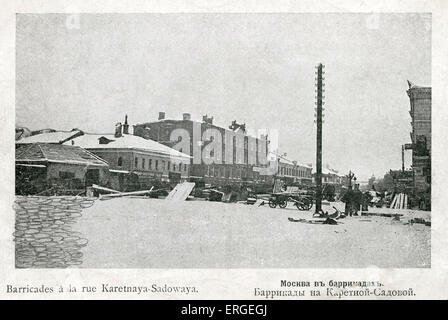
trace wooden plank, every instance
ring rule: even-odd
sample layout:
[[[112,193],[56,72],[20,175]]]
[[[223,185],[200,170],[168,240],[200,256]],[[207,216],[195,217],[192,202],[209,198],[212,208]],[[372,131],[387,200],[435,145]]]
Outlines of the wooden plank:
[[[115,190],[104,187],[94,184],[92,186],[93,189],[109,192],[114,193],[120,193],[120,191]]]
[[[137,191],[131,192],[118,193],[103,195],[101,195],[99,199],[102,200],[104,200],[117,197],[121,197],[131,195],[141,195],[145,194],[150,193],[153,191],[153,187],[152,186],[150,190]]]
[[[393,209],[397,200],[397,195],[395,195],[390,206],[391,209]]]
[[[393,209],[398,209],[398,204],[400,201],[400,194],[397,194],[396,197],[396,201],[394,206]]]
[[[186,200],[189,195],[194,187],[195,183],[188,182],[184,182],[176,185],[176,187],[167,195],[166,200],[178,201],[182,201]]]
[[[403,200],[402,198],[403,201],[401,203],[401,208],[399,209],[404,209],[405,207],[406,201],[405,203],[406,199],[406,195],[403,193],[402,192],[402,196]]]

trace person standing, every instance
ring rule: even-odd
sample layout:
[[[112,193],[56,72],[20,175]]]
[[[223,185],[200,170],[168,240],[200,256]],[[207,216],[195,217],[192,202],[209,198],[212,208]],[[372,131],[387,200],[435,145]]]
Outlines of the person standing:
[[[362,200],[362,211],[368,211],[368,207],[370,202],[372,199],[372,197],[369,191],[367,191],[363,193]]]
[[[352,216],[353,208],[352,209],[353,201],[353,192],[351,184],[350,186],[349,184],[348,189],[343,196],[342,195],[341,201],[345,203],[345,215],[348,216]]]
[[[354,189],[352,199],[353,203],[353,207],[354,215],[357,216],[358,216],[358,212],[359,212],[361,208],[361,204],[363,196],[362,192],[359,189],[359,184],[356,184],[355,187],[355,191]]]

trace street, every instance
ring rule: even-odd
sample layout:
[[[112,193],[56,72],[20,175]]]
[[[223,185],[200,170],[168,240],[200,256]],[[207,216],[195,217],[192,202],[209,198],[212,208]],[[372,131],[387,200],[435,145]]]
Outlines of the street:
[[[83,263],[78,267],[85,268],[362,268],[366,267],[399,268],[430,267],[430,227],[420,224],[407,224],[405,218],[398,221],[389,217],[369,216],[348,217],[337,221],[339,225],[310,224],[288,221],[288,217],[311,219],[313,211],[298,211],[293,205],[283,209],[272,209],[267,206],[222,203],[218,202],[192,201],[176,202],[154,199],[120,198],[104,201],[97,200],[93,206],[84,210],[73,230],[80,232],[89,242],[83,250]],[[332,213],[333,209],[324,203],[323,210]],[[337,207],[342,208],[342,203],[331,203]]]

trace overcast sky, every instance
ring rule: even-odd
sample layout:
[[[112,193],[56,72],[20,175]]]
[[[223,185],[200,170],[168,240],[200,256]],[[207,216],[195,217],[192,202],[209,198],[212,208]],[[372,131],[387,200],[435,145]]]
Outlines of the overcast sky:
[[[49,128],[68,130],[76,127],[89,132],[113,132],[115,123],[122,120],[127,112],[131,124],[157,120],[158,111],[165,111],[168,118],[181,119],[183,111],[191,113],[194,120],[200,120],[204,114],[214,116],[216,124],[227,127],[233,119],[243,123],[250,129],[278,130],[280,152],[286,152],[289,158],[315,164],[314,83],[315,64],[325,63],[325,120],[323,132],[323,162],[345,174],[352,169],[362,181],[374,174],[381,178],[387,170],[401,168],[401,144],[410,142],[410,123],[407,78],[418,85],[431,86],[431,16],[427,14],[383,14],[379,15],[357,14],[84,14],[77,16],[58,14],[18,14],[16,42],[16,125],[32,129]],[[406,165],[410,166],[410,151],[406,158]]]

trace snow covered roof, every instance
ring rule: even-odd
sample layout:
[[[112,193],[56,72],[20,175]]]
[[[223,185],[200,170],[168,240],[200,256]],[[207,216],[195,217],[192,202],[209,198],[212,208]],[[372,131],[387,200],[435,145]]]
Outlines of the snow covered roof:
[[[186,154],[152,140],[133,135],[125,134],[118,138],[111,134],[84,134],[84,135],[74,138],[72,141],[67,141],[66,144],[72,144],[73,141],[74,145],[87,149],[133,149],[156,153],[173,157],[186,159],[192,158]],[[101,140],[104,143],[100,143]]]
[[[45,133],[40,134],[21,139],[17,142],[22,144],[35,143],[49,143],[58,144],[64,141],[64,145],[71,145],[78,146],[85,149],[133,149],[160,154],[183,159],[192,158],[186,154],[152,140],[133,135],[125,134],[118,138],[113,135],[115,134],[96,134],[84,133],[75,129],[74,131],[61,131]],[[100,143],[100,140],[106,143]]]
[[[298,161],[293,161],[283,156],[277,154],[273,152],[269,152],[268,157],[270,161],[276,161],[278,158],[280,161],[280,163],[299,166],[308,168],[312,168],[312,165],[302,163]]]
[[[29,143],[60,143],[60,142],[65,140],[76,134],[78,134],[81,132],[79,130],[76,130],[72,131],[64,131],[48,132],[34,135],[23,138],[18,141],[18,143],[24,144]]]
[[[326,175],[330,174],[337,175],[339,176],[339,172],[336,170],[330,168],[324,167],[322,167],[322,174],[328,174]],[[317,171],[313,170],[313,174],[317,173],[315,172]]]

